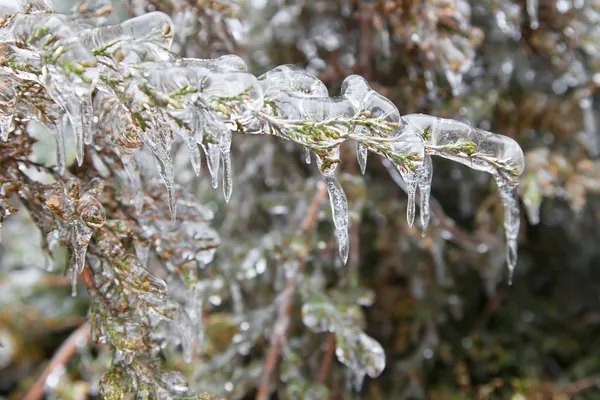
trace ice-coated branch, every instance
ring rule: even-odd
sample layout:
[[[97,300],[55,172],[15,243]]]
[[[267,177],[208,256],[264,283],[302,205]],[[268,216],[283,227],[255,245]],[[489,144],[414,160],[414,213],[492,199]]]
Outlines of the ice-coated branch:
[[[172,148],[178,136],[186,144],[194,171],[199,175],[201,168],[200,147],[205,154],[214,187],[218,187],[218,174],[222,164],[223,188],[226,201],[232,196],[233,185],[230,148],[233,133],[274,135],[295,142],[314,154],[328,189],[341,256],[345,262],[348,254],[348,206],[345,194],[335,175],[341,145],[348,141],[356,142],[358,162],[364,174],[369,151],[388,159],[398,170],[405,182],[409,198],[407,210],[408,223],[412,225],[415,215],[415,194],[420,189],[422,228],[426,229],[429,219],[429,197],[432,173],[431,155],[443,157],[492,174],[497,183],[505,210],[504,225],[508,250],[507,259],[511,274],[515,266],[519,216],[516,188],[524,168],[524,158],[520,146],[510,138],[478,129],[462,122],[425,115],[401,115],[393,102],[371,89],[363,77],[352,75],[344,81],[340,96],[330,97],[327,88],[317,77],[297,67],[280,66],[258,77],[249,73],[243,60],[233,55],[207,60],[180,57],[170,52],[174,28],[171,18],[160,12],[154,12],[111,26],[91,27],[75,24],[66,17],[48,10],[17,14],[6,18],[0,29],[0,64],[5,86],[18,94],[18,102],[1,108],[3,137],[8,137],[14,116],[39,120],[56,136],[61,161],[65,114],[75,131],[78,162],[83,162],[84,143],[91,144],[94,138],[103,135],[116,147],[128,171],[135,171],[133,154],[143,146],[150,150],[167,189],[173,220],[176,210]],[[57,107],[32,113],[36,93],[50,98]]]

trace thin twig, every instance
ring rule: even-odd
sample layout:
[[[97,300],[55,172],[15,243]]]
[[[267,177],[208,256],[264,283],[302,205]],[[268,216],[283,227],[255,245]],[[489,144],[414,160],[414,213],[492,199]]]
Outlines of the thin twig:
[[[297,276],[300,272],[303,264],[299,264],[297,273],[290,274],[286,282],[286,286],[283,292],[282,304],[280,308],[274,325],[275,329],[265,361],[262,378],[256,398],[256,400],[264,400],[268,399],[271,376],[277,362],[281,349],[281,345],[285,339],[287,327],[292,309],[292,305],[297,283]],[[320,202],[326,192],[326,186],[320,181],[319,185],[307,210],[307,213],[300,226],[301,230],[300,233],[304,233],[312,227],[316,220],[318,213]]]
[[[570,395],[574,395],[580,392],[590,388],[596,385],[599,380],[599,376],[589,377],[583,378],[568,385],[562,390],[565,394]]]
[[[63,365],[67,363],[75,353],[77,347],[77,343],[82,339],[87,340],[90,335],[90,323],[86,322],[70,334],[71,335],[67,338],[56,352],[46,367],[33,385],[25,395],[24,400],[37,400],[42,398],[46,381],[50,375],[59,365]]]
[[[332,361],[335,348],[336,340],[335,333],[331,332],[328,334],[327,347],[326,352],[323,358],[317,379],[317,383],[324,384],[327,380]]]

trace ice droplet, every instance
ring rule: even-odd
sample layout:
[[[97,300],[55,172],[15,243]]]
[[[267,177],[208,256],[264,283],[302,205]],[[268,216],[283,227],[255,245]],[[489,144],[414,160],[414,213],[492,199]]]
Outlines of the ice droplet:
[[[340,362],[348,367],[351,372],[351,381],[352,385],[357,392],[361,389],[365,374],[373,378],[381,374],[385,368],[386,363],[385,354],[381,345],[374,339],[357,329],[349,328],[336,333],[336,356]]]
[[[309,149],[306,149],[305,152],[305,160],[306,164],[311,164],[311,154]]]
[[[339,248],[339,252],[344,264],[347,262],[349,251],[348,216],[348,208],[347,199],[342,187],[335,175],[335,171],[322,173],[328,191],[333,219],[336,230]]]

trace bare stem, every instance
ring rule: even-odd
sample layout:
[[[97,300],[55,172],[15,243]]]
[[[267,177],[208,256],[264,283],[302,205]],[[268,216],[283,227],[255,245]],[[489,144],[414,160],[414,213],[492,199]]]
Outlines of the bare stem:
[[[323,358],[317,379],[317,383],[324,384],[327,380],[332,361],[335,348],[336,340],[335,332],[329,332],[327,340],[327,348]]]
[[[90,335],[90,331],[91,327],[89,322],[86,322],[70,334],[70,335],[62,344],[41,374],[27,393],[23,399],[26,400],[37,400],[42,398],[46,381],[55,368],[68,362],[75,353],[77,347],[77,343],[81,340],[87,340]]]
[[[296,291],[298,274],[303,265],[301,262],[296,273],[290,275],[287,280],[283,293],[282,303],[275,322],[275,329],[265,361],[263,373],[256,400],[267,400],[269,396],[269,389],[272,372],[278,360],[282,344],[285,339],[286,332],[292,309],[293,299]],[[313,197],[309,206],[305,217],[301,224],[301,233],[304,233],[312,227],[316,220],[318,213],[320,202],[326,194],[326,186],[320,181],[318,187]]]

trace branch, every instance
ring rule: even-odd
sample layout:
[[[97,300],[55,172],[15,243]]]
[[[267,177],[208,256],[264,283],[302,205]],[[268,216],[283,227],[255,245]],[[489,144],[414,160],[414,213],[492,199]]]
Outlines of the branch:
[[[327,348],[326,352],[323,358],[321,366],[319,370],[319,374],[317,378],[317,383],[322,384],[326,382],[329,372],[331,365],[334,352],[336,345],[336,337],[334,332],[328,333]]]
[[[75,353],[79,340],[83,339],[87,340],[89,338],[91,330],[91,326],[89,322],[86,322],[70,334],[70,336],[65,340],[36,381],[26,394],[23,400],[37,400],[42,398],[46,381],[49,376],[59,365],[63,365],[67,363]]]
[[[297,285],[297,273],[291,275],[286,282],[286,286],[283,292],[284,297],[275,322],[275,330],[265,362],[264,370],[256,400],[268,400],[271,375],[279,357],[282,342],[284,341],[292,307],[293,300]],[[304,233],[312,227],[317,218],[320,202],[326,194],[326,186],[320,181],[318,187],[307,210],[307,214],[301,224],[301,233]],[[298,268],[299,273],[303,265],[302,263]]]

